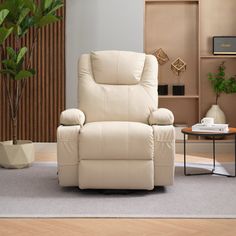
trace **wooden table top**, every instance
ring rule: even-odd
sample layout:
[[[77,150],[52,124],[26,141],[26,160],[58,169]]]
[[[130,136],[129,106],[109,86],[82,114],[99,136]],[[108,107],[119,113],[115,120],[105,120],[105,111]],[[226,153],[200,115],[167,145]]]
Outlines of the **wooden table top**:
[[[191,135],[202,136],[223,136],[232,135],[236,135],[236,128],[230,127],[228,132],[223,133],[221,132],[212,132],[196,131],[192,131],[192,128],[190,127],[186,128],[185,128],[181,130],[182,133]]]

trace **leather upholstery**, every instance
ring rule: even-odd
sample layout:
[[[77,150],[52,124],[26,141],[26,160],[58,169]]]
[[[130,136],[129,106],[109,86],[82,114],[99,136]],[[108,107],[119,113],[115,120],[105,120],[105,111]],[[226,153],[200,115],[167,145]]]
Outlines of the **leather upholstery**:
[[[153,134],[153,130],[151,126],[142,123],[134,122],[96,122],[88,123],[80,130],[79,147],[79,160],[129,160],[152,160],[153,158],[154,147]]]
[[[163,186],[172,185],[174,180],[174,168],[175,146],[175,130],[173,126],[174,125],[153,125],[154,145],[154,173],[155,171],[154,182],[155,186],[159,186],[161,185]]]
[[[60,120],[60,124],[65,125],[83,125],[85,121],[85,116],[83,112],[78,109],[67,109],[61,113]]]
[[[152,160],[82,160],[79,166],[79,187],[82,189],[90,188],[111,189],[145,189],[149,190],[153,189],[154,185],[154,168]]]
[[[118,85],[131,85],[138,84],[141,78],[145,61],[145,54],[141,53],[129,52],[124,52],[110,51],[109,54],[105,51],[98,52],[91,52],[91,60],[92,68],[94,79],[97,83],[101,84]]]
[[[81,56],[79,64],[79,91],[78,96],[79,108],[86,114],[86,122],[107,121],[127,121],[140,122],[148,124],[148,121],[151,111],[157,109],[157,62],[155,57],[151,55],[146,55],[141,79],[137,84],[120,85],[113,85],[115,79],[110,78],[110,84],[107,83],[109,82],[106,78],[106,84],[101,84],[96,82],[93,76],[93,72],[92,68],[90,55],[86,54]],[[114,56],[114,50],[111,54],[107,51],[107,58],[110,54],[111,59],[118,68],[117,62],[112,59]],[[103,72],[108,79],[109,74],[107,76],[104,68]],[[97,51],[97,55],[101,54]],[[101,52],[102,56],[105,52]],[[119,54],[122,52],[117,52],[115,53]]]
[[[173,113],[169,110],[164,108],[160,108],[150,113],[149,122],[150,125],[172,125],[174,122],[174,117]]]
[[[174,173],[174,164],[175,146],[173,120],[173,115],[168,109],[158,109],[157,82],[157,62],[154,56],[131,52],[113,51],[102,51],[82,55],[79,64],[78,94],[79,110],[75,109],[62,113],[61,120],[62,125],[58,127],[58,165],[59,185],[64,186],[78,186],[82,189],[91,188],[132,189],[152,189],[158,185],[173,185]],[[85,123],[84,122],[83,113],[85,117]]]

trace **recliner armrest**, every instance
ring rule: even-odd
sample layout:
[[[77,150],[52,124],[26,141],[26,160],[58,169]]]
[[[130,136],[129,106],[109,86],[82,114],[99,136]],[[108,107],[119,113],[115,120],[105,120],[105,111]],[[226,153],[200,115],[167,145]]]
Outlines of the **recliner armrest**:
[[[83,125],[85,122],[85,116],[83,112],[81,110],[77,109],[67,109],[61,113],[60,120],[60,124],[65,126],[78,125],[83,126]]]
[[[152,125],[172,125],[174,122],[174,117],[173,113],[169,110],[164,108],[159,108],[158,110],[152,111],[149,117],[149,124]]]

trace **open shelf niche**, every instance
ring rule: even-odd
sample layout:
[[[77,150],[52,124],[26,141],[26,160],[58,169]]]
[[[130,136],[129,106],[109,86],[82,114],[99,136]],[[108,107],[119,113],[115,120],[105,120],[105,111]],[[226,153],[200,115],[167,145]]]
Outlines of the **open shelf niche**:
[[[235,16],[236,8],[236,0],[230,0],[224,1],[218,0],[145,0],[145,16],[144,47],[146,53],[154,53],[157,49],[162,48],[169,58],[168,62],[159,66],[158,79],[160,84],[169,84],[169,92],[167,96],[159,96],[159,107],[166,107],[173,111],[176,124],[184,124],[190,126],[200,121],[214,102],[215,98],[210,82],[207,77],[208,72],[217,72],[217,68],[222,61],[226,61],[226,74],[231,75],[236,75],[236,55],[224,55],[216,56],[212,54],[212,36],[236,35],[236,20]],[[172,96],[172,85],[177,83],[176,77],[171,70],[171,64],[178,56],[187,63],[187,71],[181,75],[181,81],[185,86],[185,96]],[[219,101],[219,105],[225,113],[229,126],[236,127],[236,109],[233,108],[233,102],[236,98],[236,94],[223,94]]]

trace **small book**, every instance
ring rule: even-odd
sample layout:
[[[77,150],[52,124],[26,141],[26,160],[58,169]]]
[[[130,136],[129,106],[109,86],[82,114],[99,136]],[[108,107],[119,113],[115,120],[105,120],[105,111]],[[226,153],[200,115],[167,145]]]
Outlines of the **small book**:
[[[196,124],[192,126],[192,131],[198,132],[202,131],[200,132],[218,132],[227,133],[229,129],[228,124],[217,124],[207,125],[199,123]]]

